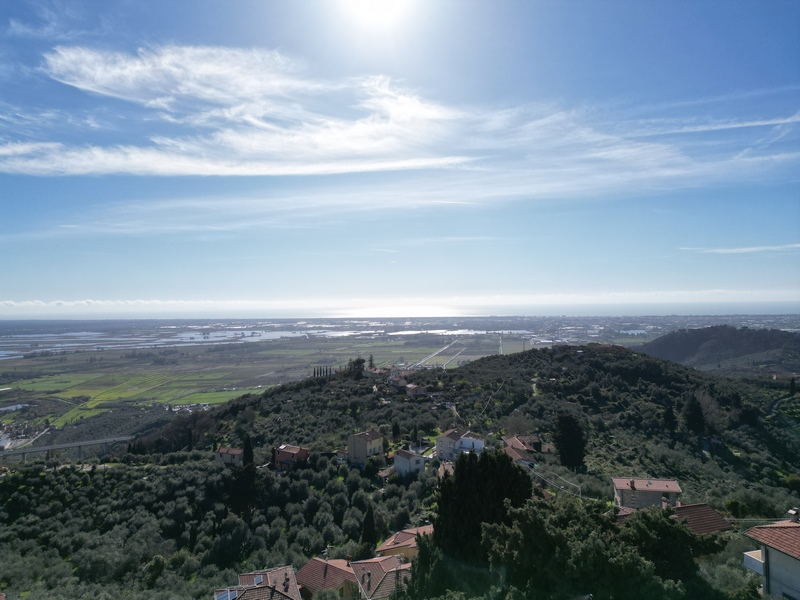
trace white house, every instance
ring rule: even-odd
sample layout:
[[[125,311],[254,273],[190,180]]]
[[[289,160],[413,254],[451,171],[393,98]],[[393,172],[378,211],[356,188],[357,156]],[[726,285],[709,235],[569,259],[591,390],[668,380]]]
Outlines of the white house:
[[[396,472],[402,476],[405,476],[410,473],[421,473],[425,467],[425,458],[421,455],[402,449],[395,452],[394,457],[394,467]]]
[[[800,523],[798,519],[799,509],[795,508],[789,511],[789,520],[754,527],[745,532],[745,536],[759,543],[760,549],[744,553],[744,566],[762,576],[763,593],[791,600],[800,600]]]
[[[478,454],[484,449],[484,441],[482,437],[467,430],[456,428],[445,432],[436,439],[436,454],[439,459],[452,461],[456,459],[458,455],[464,452],[473,452]]]

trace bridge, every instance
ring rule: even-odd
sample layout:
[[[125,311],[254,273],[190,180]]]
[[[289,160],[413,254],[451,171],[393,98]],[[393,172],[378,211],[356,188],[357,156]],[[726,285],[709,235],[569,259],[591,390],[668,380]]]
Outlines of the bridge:
[[[6,457],[17,456],[21,456],[24,462],[28,454],[68,449],[77,448],[79,460],[82,456],[82,448],[86,446],[98,445],[102,444],[104,453],[108,453],[108,445],[113,443],[124,442],[134,439],[133,436],[122,436],[118,437],[91,440],[35,447],[35,446],[26,447],[14,450],[4,451],[0,452],[0,459],[5,462]]]

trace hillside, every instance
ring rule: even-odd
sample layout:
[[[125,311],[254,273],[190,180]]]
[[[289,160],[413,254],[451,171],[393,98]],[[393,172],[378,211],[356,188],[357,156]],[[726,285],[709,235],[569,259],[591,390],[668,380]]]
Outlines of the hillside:
[[[51,469],[40,463],[0,478],[0,559],[4,565],[0,586],[12,599],[29,590],[28,598],[116,597],[200,598],[236,579],[236,572],[291,563],[297,568],[327,548],[331,557],[365,555],[360,539],[367,510],[371,504],[378,536],[434,518],[440,506],[434,468],[415,481],[374,479],[380,460],[363,473],[339,464],[329,455],[354,431],[377,427],[394,449],[415,433],[432,437],[452,426],[467,427],[485,436],[488,447],[501,447],[500,434],[534,432],[551,442],[559,414],[573,414],[588,440],[585,466],[576,472],[560,465],[557,455],[542,455],[536,471],[567,483],[545,486],[564,501],[572,501],[567,491],[580,486],[582,501],[597,516],[611,498],[610,475],[677,478],[684,502],[708,502],[732,517],[778,517],[798,502],[799,487],[794,465],[800,449],[800,403],[783,389],[718,378],[680,365],[611,346],[559,346],[478,360],[458,369],[420,371],[408,377],[430,394],[415,400],[357,372],[314,378],[242,397],[210,411],[177,418],[167,426],[135,442],[121,463],[108,470]],[[255,464],[269,462],[272,448],[284,442],[311,447],[310,463],[281,476],[266,469],[228,471],[211,462],[213,444],[240,446],[248,436],[255,444]],[[708,585],[744,586],[739,546],[730,549],[731,562],[720,572],[705,566]]]
[[[773,329],[734,328],[725,324],[706,328],[677,330],[636,348],[639,352],[704,370],[717,370],[724,375],[783,376],[800,372],[800,334]]]

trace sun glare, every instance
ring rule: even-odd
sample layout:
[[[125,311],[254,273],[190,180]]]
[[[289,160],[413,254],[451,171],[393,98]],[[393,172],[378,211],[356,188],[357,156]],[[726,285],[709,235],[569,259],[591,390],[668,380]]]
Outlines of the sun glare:
[[[412,0],[341,0],[343,10],[358,28],[370,32],[379,33],[397,28],[406,18],[410,10]]]

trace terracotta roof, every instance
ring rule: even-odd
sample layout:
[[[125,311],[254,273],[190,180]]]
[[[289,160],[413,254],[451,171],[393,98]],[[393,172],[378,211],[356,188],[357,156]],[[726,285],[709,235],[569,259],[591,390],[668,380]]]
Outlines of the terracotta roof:
[[[625,519],[627,517],[635,513],[635,509],[630,508],[626,507],[617,507],[617,512],[615,520],[617,524],[621,524]]]
[[[679,521],[685,521],[687,527],[694,535],[699,535],[731,530],[732,526],[727,522],[713,509],[705,503],[679,505],[674,509],[675,513],[672,518]]]
[[[339,589],[346,580],[356,585],[356,578],[353,569],[346,560],[335,559],[326,561],[322,558],[314,557],[296,573],[297,583],[315,593],[323,589]]]
[[[229,454],[236,455],[243,454],[243,449],[234,448],[230,447],[219,447],[217,451],[218,454]]]
[[[624,490],[633,489],[636,491],[645,491],[665,493],[681,493],[682,491],[677,481],[673,480],[616,477],[611,477],[615,490]]]
[[[282,566],[270,569],[262,570],[241,574],[239,576],[239,583],[243,586],[271,586],[276,588],[282,593],[295,600],[301,600],[301,597],[296,579],[294,570],[292,566]],[[260,575],[261,581],[257,580]]]
[[[510,446],[504,447],[504,452],[514,461],[527,460],[528,458],[527,456],[517,449]]]
[[[367,431],[354,434],[354,436],[365,439],[366,441],[370,441],[378,439],[383,437],[381,433],[376,431]]]
[[[759,526],[754,527],[745,532],[746,536],[758,542],[775,549],[800,561],[800,524],[788,520],[777,522],[772,524]]]
[[[461,429],[455,428],[446,431],[439,437],[445,437],[452,440],[459,440],[466,432]]]
[[[292,454],[296,454],[306,449],[300,447],[288,444],[283,444],[277,448],[279,450],[288,453]]]
[[[433,525],[426,525],[421,527],[406,529],[396,533],[391,536],[380,546],[376,549],[376,553],[380,554],[386,551],[398,548],[416,548],[416,538],[417,534],[422,535],[432,535],[433,529]]]
[[[406,581],[410,579],[411,563],[403,563],[396,555],[365,560],[351,563],[361,592],[367,600],[375,600],[391,597],[398,585],[405,589]]]
[[[236,597],[236,600],[295,600],[294,597],[283,592],[281,586],[275,587],[265,585],[264,586],[250,587],[246,589]]]
[[[395,451],[395,456],[400,456],[404,459],[409,460],[416,457],[422,457],[422,455],[416,454],[407,450],[403,449],[402,449]]]
[[[506,446],[520,452],[535,452],[532,443],[540,440],[536,434],[531,435],[523,436],[506,436],[502,438],[503,441]]]

